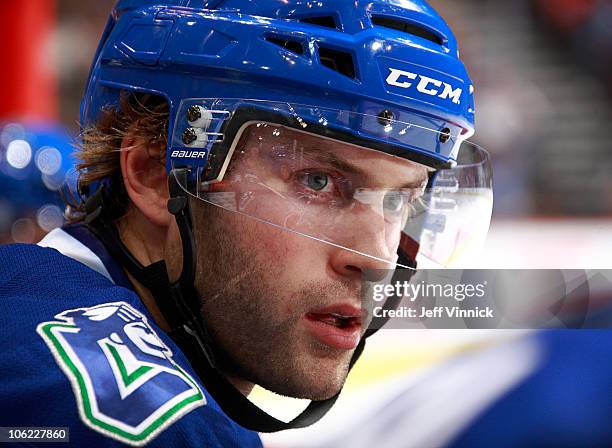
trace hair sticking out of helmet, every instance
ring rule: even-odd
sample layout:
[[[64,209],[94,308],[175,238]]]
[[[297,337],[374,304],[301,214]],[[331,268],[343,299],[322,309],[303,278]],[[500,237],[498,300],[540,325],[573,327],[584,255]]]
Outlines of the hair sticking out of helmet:
[[[128,202],[119,165],[119,153],[122,149],[122,141],[128,135],[161,145],[164,156],[168,137],[168,103],[163,97],[147,94],[125,91],[121,93],[118,105],[108,105],[103,108],[99,120],[83,130],[81,137],[81,144],[76,156],[79,161],[77,165],[78,175],[78,193],[85,197],[96,191],[100,184],[104,182],[112,193],[109,197],[108,206],[113,212],[113,219],[118,218],[125,213]],[[69,202],[69,213],[67,217],[70,223],[85,219],[85,203],[77,198],[72,198]]]

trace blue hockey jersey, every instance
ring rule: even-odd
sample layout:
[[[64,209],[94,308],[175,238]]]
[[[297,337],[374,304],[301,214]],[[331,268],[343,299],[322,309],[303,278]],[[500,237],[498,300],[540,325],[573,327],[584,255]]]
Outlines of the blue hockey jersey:
[[[0,246],[0,337],[3,347],[0,351],[0,427],[68,427],[70,442],[76,446],[158,446],[237,447],[262,446],[258,434],[243,428],[226,416],[202,385],[182,352],[155,323],[117,264],[112,261],[101,244],[83,226],[65,230],[57,229],[40,243],[44,247],[33,245]]]
[[[530,374],[513,386],[479,414],[449,446],[454,448],[515,447],[612,447],[612,333],[608,330],[549,330],[537,333],[527,338],[538,350],[537,362]],[[482,371],[483,376],[491,372]]]

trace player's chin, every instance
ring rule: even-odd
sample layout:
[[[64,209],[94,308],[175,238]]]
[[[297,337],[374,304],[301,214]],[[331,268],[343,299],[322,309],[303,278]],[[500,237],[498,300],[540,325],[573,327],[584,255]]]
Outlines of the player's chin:
[[[321,400],[333,397],[341,390],[346,380],[348,373],[348,367],[350,360],[350,355],[346,353],[335,357],[318,357],[306,356],[304,360],[298,364],[301,366],[301,371],[295,373],[293,384],[293,396],[297,398],[306,398],[312,400]]]
[[[343,370],[340,372],[333,372],[334,374],[330,375],[325,379],[319,378],[316,385],[312,385],[305,397],[311,400],[322,400],[330,398],[336,395],[341,391],[347,376],[347,372]]]

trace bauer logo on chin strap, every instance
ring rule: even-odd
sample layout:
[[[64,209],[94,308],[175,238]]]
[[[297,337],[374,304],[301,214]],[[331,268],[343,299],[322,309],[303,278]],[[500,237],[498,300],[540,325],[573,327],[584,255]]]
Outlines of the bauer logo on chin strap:
[[[178,419],[195,408],[207,402],[195,380],[172,360],[172,353],[149,325],[145,317],[125,302],[116,302],[96,306],[65,311],[55,316],[59,320],[40,323],[36,329],[52,352],[57,362],[71,382],[81,418],[86,425],[108,436],[129,444],[138,446],[145,444]]]

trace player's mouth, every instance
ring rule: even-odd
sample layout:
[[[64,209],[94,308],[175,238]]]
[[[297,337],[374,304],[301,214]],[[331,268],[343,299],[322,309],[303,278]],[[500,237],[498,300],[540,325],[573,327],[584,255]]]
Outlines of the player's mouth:
[[[363,310],[350,304],[339,304],[324,308],[313,310],[309,312],[305,315],[305,320],[306,326],[310,333],[320,342],[331,347],[346,350],[354,349],[358,345],[361,335],[361,330],[363,318]]]

